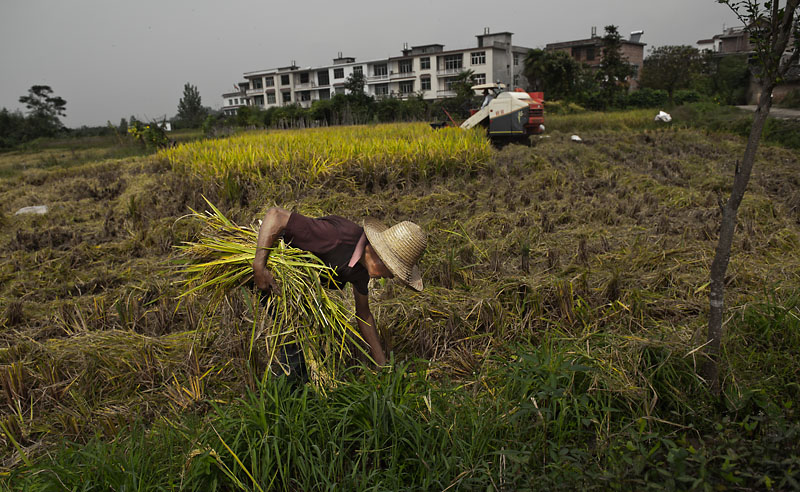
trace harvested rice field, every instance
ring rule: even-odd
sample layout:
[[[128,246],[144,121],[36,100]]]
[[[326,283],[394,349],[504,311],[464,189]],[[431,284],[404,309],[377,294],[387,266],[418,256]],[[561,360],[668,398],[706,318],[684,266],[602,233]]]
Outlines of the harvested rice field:
[[[600,116],[553,116],[545,137],[493,149],[480,132],[434,131],[422,124],[345,127],[242,134],[225,139],[196,141],[151,155],[120,157],[111,146],[72,153],[55,150],[0,155],[0,490],[547,490],[551,489],[792,490],[800,479],[800,152],[763,144],[742,206],[728,274],[720,394],[711,393],[699,375],[707,320],[709,269],[714,252],[721,207],[745,143],[741,137],[672,125],[656,127],[649,113],[638,111]],[[275,333],[318,334],[308,311],[289,303],[282,318],[263,308],[247,281],[187,292],[208,280],[187,269],[187,244],[215,234],[206,218],[218,211],[234,230],[251,233],[266,210],[275,205],[312,216],[338,214],[357,222],[369,215],[389,225],[411,219],[429,234],[421,266],[425,289],[417,293],[390,279],[370,282],[370,305],[392,365],[378,370],[371,366],[352,327],[352,293],[326,290],[341,327],[315,339],[313,358],[324,369],[326,356],[339,358],[324,378],[298,385],[271,372]],[[18,209],[46,204],[47,214],[14,214]]]

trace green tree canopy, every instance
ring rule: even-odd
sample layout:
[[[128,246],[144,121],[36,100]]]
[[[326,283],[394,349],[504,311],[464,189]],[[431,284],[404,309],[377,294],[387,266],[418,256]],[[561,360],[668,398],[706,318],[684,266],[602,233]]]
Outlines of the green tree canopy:
[[[571,100],[577,99],[582,91],[586,78],[586,71],[584,67],[567,53],[562,51],[547,51],[539,49],[533,49],[528,52],[525,59],[524,74],[529,83],[529,90],[540,91],[544,92],[547,99],[552,100],[566,99]]]
[[[44,85],[33,85],[29,90],[27,95],[19,97],[19,102],[25,104],[28,111],[28,124],[30,131],[32,137],[49,136],[53,136],[64,127],[58,117],[66,115],[66,101],[62,98],[57,96],[53,96],[53,91],[50,86]]]
[[[616,106],[627,91],[628,87],[627,77],[633,74],[632,66],[622,57],[622,41],[616,26],[610,25],[605,27],[605,34],[602,39],[602,58],[597,75],[597,79],[600,85],[602,97],[605,105]]]
[[[344,86],[347,91],[351,94],[356,95],[360,95],[364,94],[364,88],[366,80],[362,72],[354,72],[349,75],[345,81]]]
[[[197,87],[187,82],[184,87],[183,96],[179,102],[177,116],[183,125],[192,128],[196,128],[201,126],[207,114],[207,110],[202,106],[201,97]]]
[[[644,61],[639,81],[642,87],[665,90],[668,94],[670,103],[674,103],[674,94],[675,90],[691,88],[692,84],[700,75],[703,69],[703,57],[697,48],[682,45],[680,46],[663,46],[652,49],[649,55]]]

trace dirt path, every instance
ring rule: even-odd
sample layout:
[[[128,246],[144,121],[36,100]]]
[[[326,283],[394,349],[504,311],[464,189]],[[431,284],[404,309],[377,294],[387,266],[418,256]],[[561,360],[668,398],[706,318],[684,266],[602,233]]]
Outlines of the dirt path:
[[[773,107],[770,111],[770,116],[773,117],[783,119],[800,119],[800,110],[783,108],[779,108]],[[754,112],[757,106],[753,105],[747,105],[745,106],[737,106],[738,108],[749,111]]]

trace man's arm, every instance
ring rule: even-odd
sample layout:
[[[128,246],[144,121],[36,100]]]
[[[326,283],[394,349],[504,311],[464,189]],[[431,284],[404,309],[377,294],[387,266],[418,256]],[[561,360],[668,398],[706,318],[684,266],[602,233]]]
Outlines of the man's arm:
[[[376,330],[374,318],[369,307],[369,299],[368,295],[362,294],[353,288],[356,309],[357,323],[362,336],[369,345],[371,350],[371,354],[373,359],[379,367],[386,365],[386,359]]]
[[[284,230],[291,214],[289,211],[276,207],[272,207],[266,213],[260,226],[255,257],[253,264],[254,280],[257,287],[268,292],[273,290],[277,290],[277,285],[272,274],[266,266],[268,255],[267,249],[272,247],[278,237]]]

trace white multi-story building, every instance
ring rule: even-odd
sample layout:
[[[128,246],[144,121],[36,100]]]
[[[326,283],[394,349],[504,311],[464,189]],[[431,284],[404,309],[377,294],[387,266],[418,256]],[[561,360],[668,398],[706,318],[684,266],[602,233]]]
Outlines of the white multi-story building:
[[[529,48],[513,45],[511,32],[490,33],[487,27],[477,38],[477,47],[445,51],[443,44],[433,44],[409,47],[405,45],[401,56],[358,62],[353,57],[343,57],[340,52],[331,65],[301,68],[294,63],[287,67],[244,73],[245,82],[239,83],[240,92],[223,94],[223,111],[227,114],[235,113],[244,93],[244,104],[266,108],[296,103],[308,109],[314,101],[329,99],[335,94],[346,93],[345,82],[354,72],[361,72],[365,77],[365,93],[376,98],[393,97],[405,99],[419,94],[426,100],[453,97],[452,83],[461,72],[471,70],[477,83],[498,82],[513,87],[527,85],[523,76],[524,60]]]

